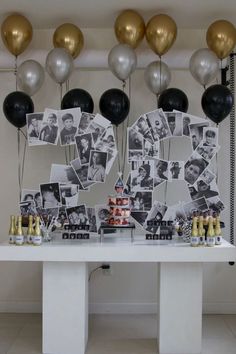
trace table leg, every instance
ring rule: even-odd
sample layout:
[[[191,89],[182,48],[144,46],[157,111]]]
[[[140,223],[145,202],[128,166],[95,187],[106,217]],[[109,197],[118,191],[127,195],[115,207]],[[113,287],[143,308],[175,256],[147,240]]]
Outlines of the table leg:
[[[88,285],[87,264],[82,262],[78,263],[70,262],[44,262],[43,265],[43,354],[83,354],[85,353],[88,336]]]
[[[202,342],[202,263],[161,263],[160,265],[159,290],[160,288],[159,297],[159,354],[200,354]]]

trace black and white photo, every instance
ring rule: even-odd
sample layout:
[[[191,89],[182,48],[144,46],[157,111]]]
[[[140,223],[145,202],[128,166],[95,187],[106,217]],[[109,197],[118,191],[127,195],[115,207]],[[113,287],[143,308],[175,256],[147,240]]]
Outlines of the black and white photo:
[[[94,118],[95,116],[95,114],[88,113],[86,112],[82,112],[81,115],[80,121],[79,123],[78,130],[77,134],[80,135],[86,133],[90,124]]]
[[[128,132],[127,136],[128,140],[128,150],[143,150],[143,139],[144,139],[142,135],[134,129],[130,128],[128,128]]]
[[[190,184],[193,185],[208,165],[208,162],[203,159],[201,155],[200,155],[196,152],[194,152],[187,161],[184,166],[185,176],[185,181]]]
[[[35,204],[33,200],[27,200],[29,201],[24,201],[19,203],[21,215],[24,216],[35,215],[37,214]]]
[[[218,135],[219,129],[215,127],[205,127],[203,130],[203,146],[206,147],[217,147],[218,145]]]
[[[63,206],[72,207],[78,205],[79,195],[79,186],[70,184],[68,185],[60,184],[61,201]]]
[[[46,108],[44,112],[43,119],[40,132],[39,135],[39,140],[43,141],[49,143],[47,144],[57,145],[59,133],[58,124],[58,111]]]
[[[204,127],[208,127],[209,126],[209,122],[205,122],[201,123],[191,124],[189,126],[190,130],[190,134],[192,146],[192,149],[195,150],[203,139],[203,131]]]
[[[144,157],[146,157],[150,158],[150,157],[155,159],[159,159],[160,144],[159,140],[154,142],[152,145],[148,140],[144,139],[144,146],[143,153]]]
[[[178,220],[182,220],[186,219],[186,216],[183,207],[183,203],[179,202],[179,203],[168,207],[163,218],[163,221],[167,221],[178,222]]]
[[[178,112],[165,112],[167,119],[170,131],[172,136],[181,137],[183,134],[183,124],[182,113]]]
[[[71,161],[71,165],[76,175],[80,182],[83,189],[88,190],[89,187],[95,183],[94,181],[89,181],[88,178],[88,170],[89,166],[88,164],[84,165],[81,165],[80,160],[79,158],[76,159]]]
[[[168,172],[169,174],[168,168],[169,164],[168,161],[167,161],[160,159],[156,161],[155,160],[154,167],[154,186],[156,186],[161,183],[159,182],[162,181],[168,180]]]
[[[182,114],[183,126],[183,135],[189,137],[190,137],[190,129],[189,125],[191,124],[204,123],[206,122],[206,119],[196,116],[191,115],[187,113],[182,112],[175,110],[173,110],[173,112],[180,113]]]
[[[212,146],[208,146],[204,145],[203,140],[198,146],[196,150],[206,161],[210,162],[214,157],[219,150],[220,147],[218,146],[216,147]]]
[[[219,195],[219,191],[215,180],[214,180],[209,184],[206,183],[203,179],[199,178],[196,183],[192,186],[194,189],[190,189],[190,196],[191,196],[192,200],[194,200],[204,197],[207,199],[214,197]],[[189,188],[191,187],[191,186],[189,186]]]
[[[89,225],[89,222],[85,205],[78,205],[74,207],[66,208],[66,213],[70,224],[75,225]]]
[[[78,126],[80,121],[81,116],[81,112],[80,108],[73,108],[71,109],[70,109],[58,111],[58,118],[60,137],[60,142],[61,146],[70,145],[76,144],[75,143],[75,136],[78,130]]]
[[[131,182],[131,187],[132,191],[134,191],[153,190],[153,186],[154,166],[154,161],[152,160],[145,160],[141,161],[132,161]]]
[[[95,146],[96,150],[105,151],[107,150],[105,149],[112,149],[117,150],[116,143],[115,139],[113,126],[110,125],[105,131],[97,140]]]
[[[27,129],[28,145],[30,146],[43,145],[47,144],[47,142],[41,141],[39,140],[39,136],[42,124],[43,118],[44,113],[29,113],[31,114],[26,114]]]
[[[132,161],[143,160],[144,156],[143,155],[143,151],[141,150],[128,150],[128,162],[130,163]]]
[[[184,203],[183,204],[183,208],[187,218],[190,219],[192,216],[194,212],[203,212],[207,210],[208,210],[208,205],[204,196],[200,198],[190,202]]]
[[[148,216],[144,225],[145,230],[146,230],[152,233],[157,233],[157,232],[159,228],[159,222],[162,221],[167,209],[167,206],[162,203],[158,201],[154,201],[153,205],[150,211],[149,210]]]
[[[106,172],[107,157],[107,153],[94,150],[91,150],[90,155],[90,161],[88,169],[88,179],[89,181],[100,182],[104,183],[105,181],[106,175],[105,170]]]
[[[130,214],[132,218],[136,221],[142,226],[145,224],[146,219],[148,215],[148,212],[144,211],[131,211],[131,214]]]
[[[111,124],[108,120],[99,114],[96,114],[94,119],[90,122],[88,129],[88,132],[91,132],[92,134],[94,144],[96,144],[106,131]]]
[[[151,132],[145,115],[141,115],[136,122],[132,125],[131,129],[133,129],[138,133],[144,138],[150,142],[153,143],[153,140]]]
[[[157,141],[171,136],[171,132],[168,123],[166,116],[162,109],[157,109],[157,110],[150,112],[146,114],[148,124],[150,128],[154,141]]]
[[[92,148],[93,150],[93,142],[92,135],[91,133],[87,133],[85,134],[79,135],[75,137],[77,150],[81,165],[88,164],[89,162],[90,156],[90,152]]]
[[[72,167],[69,165],[56,164],[52,164],[51,167],[50,182],[59,182],[59,183],[68,185],[70,184],[79,185],[81,190],[82,189],[84,188],[81,185],[81,183]]]
[[[35,207],[42,207],[42,203],[41,196],[39,190],[33,190],[23,189],[21,193],[21,202],[30,201],[34,201],[35,205]]]
[[[63,224],[67,224],[69,223],[66,212],[66,208],[67,207],[63,206],[58,209],[58,214],[57,221],[58,227],[62,227],[65,225]]]
[[[130,202],[131,210],[134,211],[148,211],[151,209],[152,205],[152,198],[153,194],[152,191],[146,191],[144,192],[136,192],[134,196],[130,198]]]
[[[168,179],[171,180],[184,180],[184,161],[169,161],[168,164],[169,171],[168,174]]]
[[[95,208],[96,220],[98,232],[101,225],[101,223],[107,223],[110,216],[110,211],[108,206],[106,205],[95,205]]]
[[[89,231],[95,233],[97,233],[97,225],[96,221],[95,206],[94,208],[88,207],[85,209],[87,210],[87,214],[89,222]]]
[[[225,205],[224,204],[219,197],[220,196],[217,196],[207,199],[207,203],[209,208],[212,212],[217,212],[215,213],[219,214],[225,209]]]
[[[60,207],[61,205],[61,201],[60,188],[59,183],[47,183],[43,184],[40,184],[40,191],[42,199],[42,207],[45,208],[53,208]]]
[[[208,168],[206,168],[204,172],[201,174],[201,178],[205,183],[209,185],[216,177],[216,175]]]

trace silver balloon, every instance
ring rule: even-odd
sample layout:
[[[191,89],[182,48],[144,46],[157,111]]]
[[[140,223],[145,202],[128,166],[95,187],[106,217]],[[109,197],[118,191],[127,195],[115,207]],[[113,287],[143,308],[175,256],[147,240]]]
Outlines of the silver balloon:
[[[146,67],[144,74],[145,81],[147,85],[151,92],[155,94],[159,94],[163,91],[169,86],[171,79],[171,74],[168,66],[162,61],[155,61],[151,63]]]
[[[219,68],[219,62],[217,57],[214,52],[207,48],[203,48],[194,52],[192,56],[191,56],[189,68],[192,75],[201,85],[205,86],[216,78]]]
[[[43,67],[36,61],[34,60],[27,60],[24,62],[18,67],[17,72],[17,83],[20,89],[29,95],[32,96],[40,89],[44,81],[45,76]]]
[[[48,73],[54,81],[60,84],[61,84],[68,80],[72,72],[74,67],[73,63],[73,59],[69,52],[66,49],[62,48],[53,48],[48,54],[46,60],[46,69]]]
[[[114,47],[111,50],[108,56],[108,64],[110,69],[115,76],[119,79],[123,81],[124,81],[135,71],[137,63],[137,59],[135,51],[129,46],[125,44],[119,44]]]

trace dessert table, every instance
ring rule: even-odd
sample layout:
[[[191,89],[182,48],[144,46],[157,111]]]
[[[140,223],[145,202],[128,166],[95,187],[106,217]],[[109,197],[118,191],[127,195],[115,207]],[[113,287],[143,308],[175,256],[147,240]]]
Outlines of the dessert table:
[[[100,243],[96,240],[80,242],[56,243],[58,242],[45,243],[38,247],[34,246],[13,246],[6,243],[0,244],[0,261],[30,261],[43,262],[43,354],[85,354],[88,337],[88,262],[122,262],[159,263],[158,306],[157,312],[158,330],[157,337],[159,354],[200,354],[202,343],[202,288],[203,262],[227,262],[236,260],[236,248],[224,240],[220,246],[212,247],[190,247],[190,245],[177,240],[162,244],[158,241],[146,241],[141,237],[136,236],[134,241],[108,238],[105,242]]]

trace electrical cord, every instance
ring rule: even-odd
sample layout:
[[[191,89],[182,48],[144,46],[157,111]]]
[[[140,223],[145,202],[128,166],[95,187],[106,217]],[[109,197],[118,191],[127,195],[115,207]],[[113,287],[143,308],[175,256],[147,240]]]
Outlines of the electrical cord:
[[[100,269],[103,270],[105,270],[110,269],[110,265],[108,264],[102,264],[102,265],[97,267],[90,272],[89,276],[88,281],[90,281],[93,274]]]

